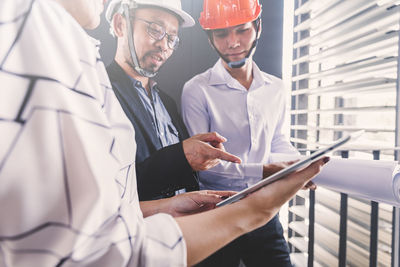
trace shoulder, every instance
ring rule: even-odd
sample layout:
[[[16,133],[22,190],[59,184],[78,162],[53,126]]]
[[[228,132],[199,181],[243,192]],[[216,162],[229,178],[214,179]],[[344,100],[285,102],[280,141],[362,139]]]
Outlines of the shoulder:
[[[125,79],[127,78],[127,76],[118,65],[115,61],[112,61],[106,68],[107,73],[111,82],[113,86],[121,82]]]
[[[128,99],[133,98],[139,101],[140,98],[137,91],[134,87],[132,82],[129,77],[123,70],[114,60],[107,66],[106,70],[111,83],[112,88],[120,101],[121,102],[125,102],[129,107],[130,105]]]
[[[264,80],[265,81],[271,83],[272,85],[281,86],[283,87],[283,81],[280,77],[279,79],[278,77],[262,71],[260,71],[261,75],[261,76]]]
[[[0,30],[1,40],[4,40],[4,48],[9,52],[9,60],[17,63],[20,61],[15,55],[19,53],[23,53],[29,49],[30,52],[29,59],[24,61],[25,65],[14,64],[14,67],[20,67],[25,70],[30,68],[32,75],[41,75],[43,70],[47,73],[54,73],[62,69],[63,71],[76,68],[77,61],[85,62],[94,67],[97,60],[96,47],[89,36],[69,13],[59,4],[54,1],[48,0],[2,0],[0,3],[0,10],[7,10],[7,12],[0,11]],[[37,67],[41,65],[37,62],[45,62],[45,65],[55,67],[44,70]]]
[[[91,86],[87,86],[88,81],[91,83],[100,82],[108,85],[108,79],[104,72],[104,66],[100,76],[99,63],[100,59],[95,45],[89,36],[69,13],[59,4],[54,0],[0,0],[0,39],[2,43],[0,47],[0,57],[3,63],[2,68],[10,72],[23,74],[27,77],[35,77],[40,85],[46,86],[50,85],[73,88],[77,91],[82,91],[86,94],[95,97],[102,93],[96,92]],[[84,75],[85,79],[80,78]]]
[[[287,94],[288,92],[282,79],[268,73],[261,71],[260,72],[261,79],[273,88],[278,92],[282,94]]]
[[[189,94],[203,90],[208,86],[211,74],[212,69],[210,68],[204,72],[196,75],[185,83],[183,89],[183,94]]]
[[[71,46],[81,51],[84,49],[80,48],[83,42],[92,47],[95,46],[89,36],[72,16],[59,4],[55,1],[49,0],[35,0],[33,1],[22,1],[25,2],[32,2],[32,6],[31,10],[27,12],[28,19],[35,23],[34,27],[36,31],[46,31],[58,42],[58,46],[62,46],[64,47]],[[72,34],[75,39],[71,40],[68,40]],[[75,45],[71,45],[75,42],[79,43]],[[59,40],[63,40],[61,44]]]
[[[114,65],[114,61],[112,61],[107,67],[106,65],[106,70],[109,76],[110,76],[110,77],[110,81],[112,77],[111,76],[117,72],[117,70],[116,70]]]

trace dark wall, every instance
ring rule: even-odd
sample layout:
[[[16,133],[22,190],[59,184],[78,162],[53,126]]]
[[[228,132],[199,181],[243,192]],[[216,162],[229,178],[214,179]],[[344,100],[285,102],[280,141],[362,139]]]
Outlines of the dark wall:
[[[183,9],[192,15],[197,23],[194,27],[186,29],[181,29],[180,33],[181,45],[178,49],[161,69],[159,75],[155,78],[162,89],[170,94],[179,104],[181,91],[184,83],[195,75],[204,71],[215,64],[218,57],[209,44],[206,35],[199,26],[198,20],[202,7],[203,1],[199,0],[182,0]],[[282,61],[283,13],[283,1],[275,0],[259,0],[263,7],[262,20],[262,27],[263,31],[254,58],[261,70],[267,72],[276,76],[281,77]],[[109,28],[103,16],[101,25],[98,29],[88,32],[93,36],[101,41],[102,44],[100,52],[106,65],[111,61],[114,56],[116,46],[115,41],[108,32]]]

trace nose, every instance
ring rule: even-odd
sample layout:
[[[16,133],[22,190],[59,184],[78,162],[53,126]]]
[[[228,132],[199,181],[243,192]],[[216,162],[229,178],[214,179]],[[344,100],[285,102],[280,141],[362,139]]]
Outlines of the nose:
[[[169,49],[168,44],[168,38],[166,34],[162,39],[156,42],[156,44],[160,49],[161,50],[164,52],[168,50]]]
[[[235,48],[239,46],[240,46],[240,44],[239,39],[237,35],[234,31],[230,31],[226,39],[227,44],[229,48]]]

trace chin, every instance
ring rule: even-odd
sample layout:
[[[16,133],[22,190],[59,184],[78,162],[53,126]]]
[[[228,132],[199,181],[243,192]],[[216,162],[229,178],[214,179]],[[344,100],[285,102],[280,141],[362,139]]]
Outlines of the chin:
[[[240,61],[244,59],[244,57],[229,57],[228,59],[232,62]]]
[[[149,66],[145,67],[146,70],[152,72],[158,72],[161,66],[157,66],[157,65],[152,64]]]
[[[100,23],[100,16],[96,16],[98,17],[93,18],[83,25],[81,26],[84,28],[88,30],[92,30],[98,27]]]

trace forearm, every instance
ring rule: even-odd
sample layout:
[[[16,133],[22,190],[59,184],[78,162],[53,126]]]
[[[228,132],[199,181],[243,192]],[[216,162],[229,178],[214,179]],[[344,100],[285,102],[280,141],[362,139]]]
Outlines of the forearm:
[[[140,208],[143,214],[143,217],[148,217],[158,213],[169,213],[167,202],[167,199],[160,199],[158,200],[144,201],[140,201],[139,204],[140,204]]]
[[[240,201],[234,204],[221,207],[204,213],[176,218],[185,239],[187,247],[187,253],[188,267],[199,262],[241,235],[261,226],[273,217],[275,213],[262,214],[253,210]]]

